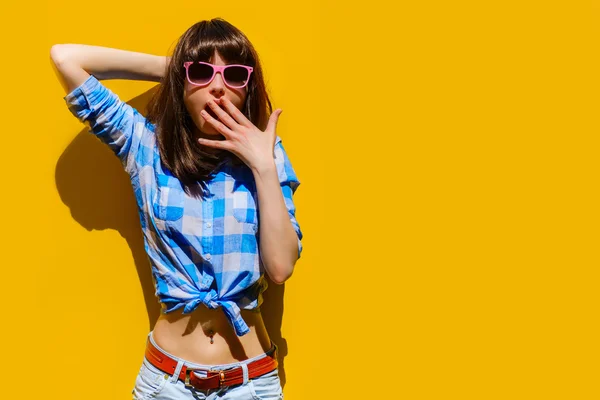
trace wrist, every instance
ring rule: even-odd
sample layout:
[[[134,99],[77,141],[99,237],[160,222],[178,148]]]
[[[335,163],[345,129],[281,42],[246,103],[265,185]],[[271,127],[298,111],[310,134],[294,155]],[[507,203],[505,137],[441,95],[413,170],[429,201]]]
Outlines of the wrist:
[[[157,66],[155,72],[155,81],[158,82],[162,81],[167,72],[171,57],[167,56],[157,56]]]
[[[255,176],[260,175],[258,176],[269,174],[273,172],[274,170],[276,173],[276,166],[275,161],[276,160],[272,159],[270,160],[262,161],[259,163],[252,166],[251,169],[253,173]]]

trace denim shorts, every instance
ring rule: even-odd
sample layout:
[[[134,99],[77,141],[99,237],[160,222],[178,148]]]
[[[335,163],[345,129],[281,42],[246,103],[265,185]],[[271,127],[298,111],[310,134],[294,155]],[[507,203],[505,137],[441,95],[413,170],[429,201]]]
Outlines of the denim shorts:
[[[157,368],[144,357],[132,391],[133,400],[182,400],[186,399],[195,400],[213,400],[217,399],[230,400],[280,400],[284,398],[278,373],[278,368],[272,371],[252,379],[248,379],[248,372],[247,363],[269,356],[265,353],[239,362],[226,364],[210,365],[196,364],[170,354],[158,346],[154,340],[151,331],[147,336],[153,345],[178,362],[177,367],[172,375]],[[178,375],[184,365],[191,368],[217,369],[222,370],[241,366],[243,370],[244,382],[240,384],[205,390],[198,389],[194,387],[186,386],[182,380],[178,379]],[[191,371],[199,377],[206,377],[206,371]]]

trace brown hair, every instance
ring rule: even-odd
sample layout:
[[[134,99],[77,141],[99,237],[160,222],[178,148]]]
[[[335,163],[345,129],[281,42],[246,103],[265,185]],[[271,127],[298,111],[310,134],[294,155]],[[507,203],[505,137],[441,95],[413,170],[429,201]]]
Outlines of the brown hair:
[[[248,38],[238,29],[228,22],[220,18],[215,18],[198,22],[192,26],[179,38],[157,92],[149,101],[146,119],[156,127],[156,138],[162,163],[186,186],[198,184],[205,187],[205,181],[210,178],[213,172],[226,162],[231,161],[234,166],[244,164],[234,153],[226,150],[220,150],[213,154],[204,151],[202,146],[192,136],[194,123],[184,103],[183,97],[185,80],[185,69],[182,64],[187,61],[200,61],[209,62],[216,50],[227,63],[237,63],[252,66],[253,70],[247,89],[247,95],[241,111],[251,122],[261,130],[265,129],[272,110],[271,103],[268,96],[258,55]]]

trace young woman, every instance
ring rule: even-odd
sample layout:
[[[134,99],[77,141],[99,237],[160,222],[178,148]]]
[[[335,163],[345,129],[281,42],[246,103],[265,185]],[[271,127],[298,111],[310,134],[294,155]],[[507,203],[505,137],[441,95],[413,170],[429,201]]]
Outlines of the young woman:
[[[51,56],[67,87],[68,94],[64,98],[69,109],[80,121],[89,123],[90,131],[111,148],[129,174],[138,206],[145,245],[162,311],[154,328],[148,335],[145,354],[133,391],[134,399],[283,399],[278,375],[277,348],[268,335],[260,311],[262,293],[266,288],[265,271],[276,285],[285,282],[291,275],[302,250],[302,233],[295,217],[293,194],[300,183],[276,131],[276,125],[281,109],[272,112],[257,54],[245,34],[221,18],[196,23],[181,36],[170,58],[95,46],[64,44],[52,46]],[[157,81],[161,84],[150,102],[146,118],[103,85],[99,80],[116,78]]]

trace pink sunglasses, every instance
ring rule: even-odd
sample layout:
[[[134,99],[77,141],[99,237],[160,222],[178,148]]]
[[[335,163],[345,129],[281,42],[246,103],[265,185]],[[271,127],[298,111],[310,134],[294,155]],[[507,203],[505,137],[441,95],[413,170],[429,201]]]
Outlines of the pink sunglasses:
[[[190,84],[198,86],[208,85],[214,78],[217,72],[220,72],[225,84],[231,88],[240,88],[244,87],[248,84],[253,67],[237,64],[233,64],[221,66],[199,61],[190,61],[183,64],[186,69],[186,77]]]

